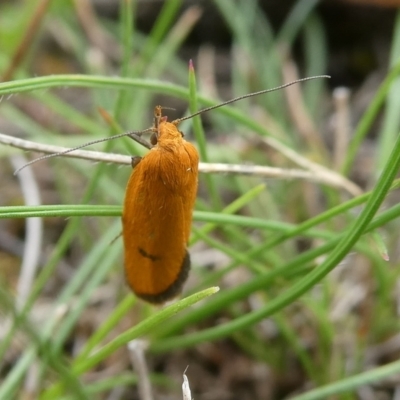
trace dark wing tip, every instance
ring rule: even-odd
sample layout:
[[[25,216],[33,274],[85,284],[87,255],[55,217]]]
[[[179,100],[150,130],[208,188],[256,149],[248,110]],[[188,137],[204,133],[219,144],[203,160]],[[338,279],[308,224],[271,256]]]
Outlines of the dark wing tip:
[[[188,277],[191,263],[190,260],[190,255],[186,249],[184,258],[182,262],[181,268],[177,277],[172,283],[169,287],[162,292],[158,293],[136,293],[135,291],[136,296],[148,302],[155,304],[160,304],[172,299],[180,294],[182,290],[184,284]]]

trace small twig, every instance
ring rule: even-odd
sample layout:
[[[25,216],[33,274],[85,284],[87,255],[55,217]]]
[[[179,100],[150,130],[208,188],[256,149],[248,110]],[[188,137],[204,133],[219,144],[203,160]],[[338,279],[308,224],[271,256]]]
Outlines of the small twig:
[[[183,396],[183,400],[192,400],[190,387],[188,377],[187,379],[186,372],[189,366],[187,366],[183,374],[183,381],[182,388]]]
[[[164,39],[164,43],[169,43],[175,47],[180,43],[182,43],[187,37],[201,17],[202,15],[202,8],[196,5],[193,5],[186,8],[175,22],[168,33]],[[148,63],[146,74],[148,76],[153,76],[159,74],[159,62],[163,65],[165,61],[161,53],[155,52],[155,56],[151,58],[151,62]]]
[[[215,47],[208,45],[204,45],[200,47],[198,53],[197,70],[197,74],[200,86],[204,94],[211,98],[219,98],[218,93],[216,81],[215,61]]]
[[[365,353],[365,361],[367,365],[378,364],[379,360],[383,358],[399,352],[400,348],[400,333],[398,333],[384,341],[375,345],[368,347]]]
[[[27,371],[24,384],[23,393],[24,393],[22,397],[26,399],[32,399],[37,398],[40,379],[40,372],[41,368],[40,365],[39,360],[34,360],[30,365]]]
[[[25,33],[15,52],[11,61],[8,67],[0,79],[5,82],[11,80],[13,76],[15,71],[22,62],[25,57],[27,56],[29,48],[30,48],[39,30],[40,25],[45,15],[51,0],[41,0],[33,15],[29,26],[26,28]]]
[[[299,133],[311,148],[315,150],[316,154],[320,154],[321,157],[326,157],[327,154],[325,146],[320,134],[316,128],[305,107],[300,85],[293,85],[283,92],[287,100],[288,108],[295,126],[296,126]],[[299,76],[296,65],[287,53],[283,64],[282,73],[284,82],[291,82],[299,79]]]
[[[141,400],[153,400],[148,370],[144,353],[147,347],[147,341],[136,339],[129,342],[127,346],[128,348],[132,365],[138,377],[138,382],[139,396]]]
[[[362,190],[356,185],[342,176],[319,165],[307,160],[281,144],[277,141],[269,139],[263,139],[265,143],[277,149],[293,161],[309,170],[293,169],[288,169],[265,166],[234,164],[210,163],[199,163],[199,171],[203,173],[217,173],[251,175],[268,178],[291,179],[304,179],[312,182],[325,184],[331,186],[340,188],[345,190],[354,196],[361,194]],[[69,149],[63,147],[36,143],[2,134],[0,134],[0,142],[21,149],[51,154],[64,152]],[[68,157],[127,165],[131,165],[131,157],[117,154],[91,151],[76,150],[70,153],[63,154],[63,156]]]
[[[17,287],[17,297],[16,301],[18,309],[23,307],[30,293],[35,275],[40,261],[41,254],[43,227],[43,222],[42,218],[28,218],[26,221],[26,231],[22,262]],[[27,168],[18,175],[19,180],[24,199],[26,205],[35,206],[41,204],[40,193],[37,183],[31,169]],[[11,159],[12,167],[17,169],[26,164],[27,160],[21,155],[14,155]]]
[[[337,322],[342,319],[349,315],[352,310],[357,308],[365,300],[368,293],[367,289],[361,284],[353,282],[348,282],[340,284],[333,302],[329,317],[331,322]]]
[[[333,97],[336,114],[335,123],[333,158],[333,165],[335,170],[339,171],[344,163],[345,155],[347,154],[350,132],[350,114],[349,107],[350,89],[343,87],[334,89],[333,93]]]
[[[74,0],[74,4],[78,19],[86,35],[93,46],[98,48],[114,61],[120,61],[122,54],[122,50],[120,45],[102,26],[98,21],[98,20],[91,1],[87,0]]]
[[[362,189],[354,183],[343,176],[321,165],[311,161],[289,148],[285,146],[277,140],[271,137],[261,139],[264,143],[278,151],[286,157],[298,165],[312,172],[330,186],[339,187],[344,189],[354,196],[359,195],[363,193]]]

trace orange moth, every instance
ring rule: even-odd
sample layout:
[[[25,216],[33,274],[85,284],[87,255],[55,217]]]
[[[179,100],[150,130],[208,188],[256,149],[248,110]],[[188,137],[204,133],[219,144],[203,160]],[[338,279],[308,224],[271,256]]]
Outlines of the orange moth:
[[[155,108],[155,122],[154,127],[156,143],[142,159],[133,158],[134,169],[127,184],[122,216],[125,257],[125,271],[127,282],[138,297],[153,303],[161,303],[178,295],[188,275],[190,264],[190,257],[186,248],[191,230],[192,214],[197,191],[199,155],[195,147],[184,139],[177,126],[180,120],[169,122],[161,114],[161,106]]]
[[[318,78],[330,78],[324,75],[304,78],[270,89],[263,90],[235,98],[199,111],[191,115],[169,122],[162,114],[162,106],[155,107],[154,126],[143,131],[129,132],[90,142],[58,153],[46,155],[27,163],[23,168],[33,163],[46,158],[66,154],[90,145],[124,136],[128,136],[151,149],[143,158],[137,157],[132,158],[133,171],[127,184],[122,216],[125,257],[125,273],[129,285],[137,296],[151,303],[162,303],[179,295],[190,270],[190,257],[186,248],[190,235],[193,209],[196,197],[198,177],[199,156],[195,147],[184,139],[178,128],[180,122],[216,108],[250,97],[281,89],[296,83]],[[151,132],[155,135],[151,146],[140,137],[144,132]]]

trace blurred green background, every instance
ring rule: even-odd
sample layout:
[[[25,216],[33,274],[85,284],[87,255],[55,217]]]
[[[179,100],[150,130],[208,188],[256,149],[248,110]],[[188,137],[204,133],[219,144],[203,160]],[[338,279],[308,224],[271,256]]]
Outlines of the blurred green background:
[[[140,384],[149,379],[155,399],[181,398],[182,373],[189,364],[187,374],[194,399],[400,399],[399,280],[399,209],[396,177],[400,161],[399,127],[400,17],[395,1],[274,1],[192,0],[139,1],[37,0],[33,1],[0,1],[0,134],[44,144],[72,147],[122,132],[151,127],[154,105],[174,108],[165,112],[171,120],[230,98],[273,87],[307,76],[330,74],[332,79],[316,79],[217,109],[180,125],[185,137],[197,145],[203,165],[190,245],[192,271],[181,296],[186,299],[162,310],[135,300],[124,280],[120,217],[126,183],[132,169],[128,166],[58,157],[36,163],[14,177],[13,171],[43,153],[17,149],[0,142],[0,399],[149,399]],[[96,151],[140,156],[148,151],[126,137],[94,146]],[[139,339],[147,340],[145,355],[148,373],[139,372],[126,343]],[[239,174],[221,173],[217,162],[238,166]],[[217,295],[202,291],[215,285],[221,287]],[[195,74],[189,74],[189,60],[193,60]],[[205,173],[205,167],[219,172]]]

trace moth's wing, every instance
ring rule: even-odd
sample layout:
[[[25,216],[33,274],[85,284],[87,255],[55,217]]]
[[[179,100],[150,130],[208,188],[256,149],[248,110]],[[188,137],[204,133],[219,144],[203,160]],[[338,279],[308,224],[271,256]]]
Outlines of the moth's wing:
[[[160,302],[175,296],[180,292],[182,284],[187,277],[190,266],[190,260],[186,248],[191,222],[192,209],[197,189],[197,172],[183,175],[179,170],[174,172],[171,168],[172,165],[168,157],[162,156],[158,151],[148,153],[136,167],[132,174],[127,186],[123,214],[123,233],[125,253],[125,268],[127,280],[133,291],[139,296],[149,301]]]

